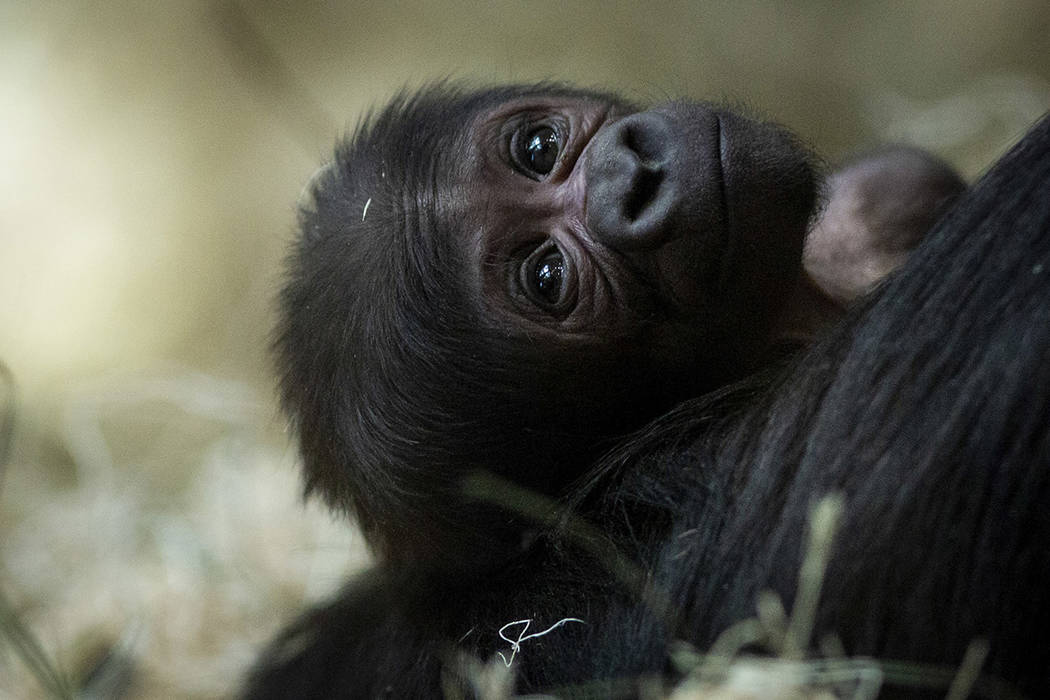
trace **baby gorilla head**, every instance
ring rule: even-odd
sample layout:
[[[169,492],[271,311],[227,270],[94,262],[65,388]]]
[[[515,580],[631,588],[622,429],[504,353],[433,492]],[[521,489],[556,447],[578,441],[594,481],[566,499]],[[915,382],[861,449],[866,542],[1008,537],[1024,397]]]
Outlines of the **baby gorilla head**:
[[[787,132],[707,104],[678,102],[643,110],[614,96],[550,86],[463,91],[440,85],[396,100],[359,126],[312,185],[311,202],[301,212],[301,235],[292,251],[276,346],[285,405],[300,436],[308,488],[356,515],[373,545],[386,561],[413,561],[444,570],[490,565],[521,545],[526,528],[505,513],[461,495],[462,478],[477,470],[488,471],[556,497],[614,440],[683,400],[737,379],[768,361],[779,317],[799,274],[802,244],[816,197],[816,180],[809,156]]]

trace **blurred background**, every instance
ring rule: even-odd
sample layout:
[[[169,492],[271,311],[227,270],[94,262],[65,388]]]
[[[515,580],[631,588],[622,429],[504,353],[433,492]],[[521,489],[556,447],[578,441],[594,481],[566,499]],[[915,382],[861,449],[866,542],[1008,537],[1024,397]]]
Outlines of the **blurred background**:
[[[44,697],[79,688],[85,697],[223,697],[229,695],[261,644],[304,603],[321,598],[369,559],[353,528],[300,499],[294,450],[275,402],[267,348],[283,252],[292,235],[296,198],[337,139],[366,110],[400,89],[445,76],[486,82],[564,79],[650,101],[682,95],[742,102],[797,131],[830,161],[888,140],[914,143],[939,153],[972,179],[1050,106],[1050,4],[1043,0],[773,1],[608,3],[538,1],[387,3],[78,2],[40,3],[0,0],[0,360],[8,369],[0,383],[0,697]]]

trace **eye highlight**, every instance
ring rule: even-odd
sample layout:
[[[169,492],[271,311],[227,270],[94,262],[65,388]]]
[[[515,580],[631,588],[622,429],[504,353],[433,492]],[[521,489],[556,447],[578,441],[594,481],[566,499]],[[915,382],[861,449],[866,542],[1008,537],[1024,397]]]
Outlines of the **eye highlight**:
[[[535,179],[541,179],[550,173],[556,165],[562,150],[562,138],[557,129],[549,125],[525,126],[513,135],[510,151],[515,165],[526,175]]]
[[[532,283],[538,296],[542,297],[546,302],[555,306],[561,297],[564,280],[564,261],[560,252],[554,251],[546,256],[535,265],[532,272]]]
[[[526,297],[541,309],[552,312],[561,311],[567,302],[572,270],[562,251],[555,245],[546,245],[538,248],[522,262],[519,273],[519,283]]]

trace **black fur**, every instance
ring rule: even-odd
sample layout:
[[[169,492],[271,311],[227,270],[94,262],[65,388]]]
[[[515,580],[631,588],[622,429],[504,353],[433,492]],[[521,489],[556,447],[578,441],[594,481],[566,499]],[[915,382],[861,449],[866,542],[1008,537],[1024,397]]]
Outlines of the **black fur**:
[[[565,618],[581,618],[522,644],[514,663],[517,692],[551,692],[574,697],[637,697],[646,678],[679,679],[670,651],[681,640],[704,651],[729,625],[754,615],[758,592],[772,589],[788,606],[794,599],[810,507],[822,494],[841,493],[845,500],[809,648],[824,634],[836,634],[849,654],[954,667],[974,638],[990,643],[984,689],[1006,696],[1015,691],[1038,697],[1050,687],[1050,165],[1050,122],[1047,117],[956,204],[902,270],[788,367],[729,391],[684,404],[614,450],[579,486],[555,523],[551,501],[532,501],[513,486],[487,491],[486,512],[508,512],[507,522],[535,522],[535,535],[495,572],[454,575],[393,558],[350,584],[334,601],[304,616],[273,644],[249,680],[246,697],[441,697],[446,691],[472,695],[463,655],[487,661],[510,648],[496,633],[505,623],[528,618],[538,632]],[[353,430],[369,431],[367,443],[417,451],[422,466],[443,448],[451,462],[500,446],[471,444],[493,437],[453,431],[440,417],[386,415],[381,425],[398,429],[378,441],[368,412],[351,426],[337,406],[345,384],[369,380],[318,364],[348,336],[341,319],[368,325],[368,316],[348,309],[338,286],[348,262],[332,237],[302,269],[328,280],[305,290],[293,285],[285,298],[284,397],[299,421],[306,455],[320,458],[308,474],[339,504],[348,499],[370,529],[406,488],[448,493],[447,472],[389,474],[380,456],[356,470],[350,487],[339,474]],[[381,334],[375,338],[392,363],[433,363],[426,353],[450,347],[444,330],[473,322],[453,278],[437,276],[434,290],[408,289],[386,301],[399,311],[411,341]],[[450,392],[458,406],[477,401],[502,421],[491,386],[476,385],[488,345],[468,333],[460,347],[463,376],[438,375],[423,391]],[[405,366],[394,364],[378,394],[403,407],[417,404],[395,385]],[[469,526],[478,523],[462,498],[446,513],[437,504],[425,514]],[[426,140],[434,114],[454,102],[418,106],[419,138]],[[419,144],[405,144],[404,152],[372,156],[405,168]],[[944,694],[890,680],[886,695]],[[362,202],[334,201],[348,219],[359,220]],[[392,265],[408,264],[411,246],[390,251]],[[385,197],[382,181],[354,190]],[[360,493],[390,503],[359,503]],[[439,300],[438,308],[414,306]]]

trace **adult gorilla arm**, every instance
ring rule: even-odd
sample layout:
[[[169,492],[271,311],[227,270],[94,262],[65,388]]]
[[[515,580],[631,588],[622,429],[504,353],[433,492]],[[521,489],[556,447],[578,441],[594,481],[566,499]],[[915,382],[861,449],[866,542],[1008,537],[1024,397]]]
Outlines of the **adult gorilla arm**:
[[[1050,686],[1050,465],[1050,118],[1043,120],[963,198],[880,293],[805,355],[766,400],[752,408],[724,445],[694,468],[664,475],[670,493],[687,494],[675,507],[679,524],[657,566],[674,600],[690,602],[676,633],[704,648],[728,625],[753,614],[757,592],[770,587],[789,603],[793,597],[809,506],[823,493],[842,492],[846,506],[826,577],[815,634],[837,633],[849,653],[956,665],[972,639],[988,639],[992,651],[984,670],[1038,696]]]

